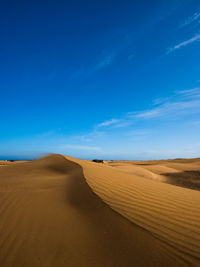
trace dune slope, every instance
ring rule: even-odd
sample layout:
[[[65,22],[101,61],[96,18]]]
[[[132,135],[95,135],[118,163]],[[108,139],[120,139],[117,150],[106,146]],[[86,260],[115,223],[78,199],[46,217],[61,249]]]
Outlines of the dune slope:
[[[84,175],[88,183],[95,193],[99,196],[112,208],[134,223],[149,231],[154,236],[165,244],[165,253],[175,257],[172,267],[181,262],[182,266],[186,265],[193,266],[200,266],[200,192],[193,190],[171,185],[148,179],[144,179],[139,176],[132,173],[127,173],[123,172],[105,164],[99,164],[87,161],[72,159],[83,167]]]
[[[0,266],[4,267],[15,266],[33,267],[60,266],[114,266],[184,266],[185,262],[168,252],[162,242],[155,238],[148,232],[129,221],[114,211],[101,200],[91,189],[86,182],[80,165],[73,161],[67,159],[60,155],[53,155],[34,161],[5,167],[0,169]],[[111,190],[104,180],[103,185],[106,185],[102,191]],[[92,187],[96,187],[98,178],[94,176],[96,185]],[[117,189],[114,185],[113,190]]]

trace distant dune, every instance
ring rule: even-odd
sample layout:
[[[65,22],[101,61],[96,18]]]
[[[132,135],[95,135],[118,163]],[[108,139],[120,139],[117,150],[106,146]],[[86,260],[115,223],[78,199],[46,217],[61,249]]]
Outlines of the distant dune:
[[[28,161],[22,161],[8,160],[0,160],[0,168],[5,166],[9,166],[20,163],[24,163]]]
[[[157,180],[179,186],[193,189],[200,190],[200,158],[196,158],[192,159],[182,159],[166,160],[144,161],[110,161],[106,162],[108,165],[129,173],[137,174],[139,176],[153,180]]]
[[[59,155],[51,155],[44,158],[28,162],[23,162],[16,164],[10,164],[0,168],[0,266],[25,267],[34,266],[75,266],[79,267],[84,266],[117,266],[200,266],[200,192],[168,184],[166,173],[178,173],[187,171],[198,171],[199,161],[195,161],[193,168],[180,166],[188,163],[172,162],[168,164],[156,164],[140,162],[145,166],[137,165],[133,162],[109,162],[105,164],[76,159]]]

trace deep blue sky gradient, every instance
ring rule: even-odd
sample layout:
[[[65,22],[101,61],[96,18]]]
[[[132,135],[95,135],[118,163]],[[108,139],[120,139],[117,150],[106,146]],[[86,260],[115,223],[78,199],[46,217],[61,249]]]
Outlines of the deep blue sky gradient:
[[[180,157],[196,157],[200,155],[200,2],[192,0],[154,1],[145,0],[139,1],[8,1],[1,2],[0,17],[0,109],[1,113],[0,136],[0,158],[32,158],[51,152],[62,153],[77,157],[87,158],[124,159],[146,159]],[[151,111],[151,115],[144,113]]]

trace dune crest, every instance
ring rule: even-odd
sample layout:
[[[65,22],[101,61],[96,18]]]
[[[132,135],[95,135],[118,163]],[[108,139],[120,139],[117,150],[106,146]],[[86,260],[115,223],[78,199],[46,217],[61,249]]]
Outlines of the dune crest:
[[[122,172],[105,164],[97,164],[92,162],[70,158],[75,162],[81,165],[87,182],[95,193],[107,203],[113,209],[134,223],[149,231],[166,245],[166,252],[177,257],[187,265],[200,266],[200,192],[172,185],[146,179],[142,179],[138,175]]]

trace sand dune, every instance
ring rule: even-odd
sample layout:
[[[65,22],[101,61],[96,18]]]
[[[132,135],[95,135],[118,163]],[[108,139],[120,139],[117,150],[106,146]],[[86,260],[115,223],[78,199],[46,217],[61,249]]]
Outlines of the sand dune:
[[[141,178],[140,176],[133,174],[133,170],[129,173],[122,172],[115,168],[106,164],[101,164],[73,159],[83,167],[84,175],[88,183],[94,192],[101,198],[111,207],[129,220],[145,229],[159,240],[166,245],[165,250],[166,254],[174,258],[174,264],[168,266],[174,266],[179,262],[183,267],[185,265],[200,266],[200,193],[197,191],[151,180]]]
[[[153,171],[149,168],[145,168],[141,166],[132,165],[124,163],[119,163],[115,164],[110,164],[108,165],[117,168],[117,170],[129,173],[129,174],[133,174],[143,178],[165,182],[167,179],[158,172]],[[174,173],[174,168],[173,171]]]
[[[168,253],[165,249],[165,245],[151,234],[137,225],[132,223],[114,211],[108,206],[96,195],[93,192],[86,182],[81,167],[77,163],[70,161],[59,155],[52,155],[45,158],[21,164],[17,164],[0,169],[0,231],[1,235],[0,240],[0,266],[4,267],[55,266],[141,266],[182,266],[182,261],[178,260],[174,265],[175,259],[173,255]]]
[[[143,171],[138,167],[135,175],[132,167],[130,173],[119,170],[107,164],[99,164],[58,155],[51,155],[44,158],[30,162],[15,164],[0,168],[0,266],[7,267],[12,266],[35,266],[93,266],[172,266],[199,266],[200,260],[199,254],[200,240],[200,192],[187,189],[148,179],[149,170]]]
[[[105,163],[108,165],[114,167],[120,170],[140,176],[149,179],[165,182],[171,184],[180,186],[193,189],[200,190],[200,159],[198,158],[196,159],[182,159],[168,160],[146,161],[109,161]],[[146,176],[142,174],[146,171],[149,173],[146,172]],[[140,171],[137,169],[140,168]]]

